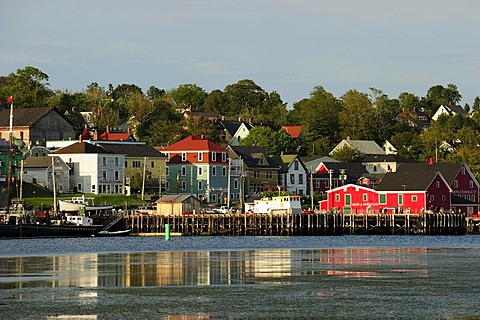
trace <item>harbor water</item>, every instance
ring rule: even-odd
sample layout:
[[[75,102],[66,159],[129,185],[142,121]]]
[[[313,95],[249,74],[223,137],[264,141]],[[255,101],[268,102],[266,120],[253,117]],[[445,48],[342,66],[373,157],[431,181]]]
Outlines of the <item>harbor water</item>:
[[[480,319],[480,235],[454,236],[358,236],[273,237],[173,237],[168,241],[161,237],[10,239],[0,241],[0,319],[366,319]]]

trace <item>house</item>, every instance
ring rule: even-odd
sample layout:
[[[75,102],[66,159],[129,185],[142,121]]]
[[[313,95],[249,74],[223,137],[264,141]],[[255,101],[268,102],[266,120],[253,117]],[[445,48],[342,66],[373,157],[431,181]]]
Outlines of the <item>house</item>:
[[[332,156],[336,152],[343,149],[345,147],[353,149],[359,151],[362,156],[367,155],[382,155],[386,153],[375,141],[365,140],[352,140],[348,137],[335,146],[328,155]]]
[[[254,146],[228,146],[231,158],[240,160],[242,164],[242,179],[241,183],[244,191],[242,193],[244,197],[249,197],[264,190],[276,190],[279,186],[279,176],[281,167],[272,158],[268,157],[262,147]]]
[[[474,213],[478,213],[480,209],[479,202],[479,183],[469,168],[467,164],[462,162],[460,163],[417,163],[403,164],[397,168],[397,172],[414,176],[421,174],[423,172],[440,172],[447,182],[452,191],[451,200],[451,207],[452,211],[459,212],[470,215]]]
[[[200,213],[201,209],[201,201],[193,195],[183,194],[179,195],[164,195],[156,201],[157,210],[157,214],[161,215],[174,216],[180,216],[186,214],[193,214]]]
[[[436,121],[442,115],[452,116],[455,115],[467,116],[469,114],[459,105],[450,105],[444,106],[446,105],[441,105],[437,110],[432,117],[432,120]]]
[[[13,137],[20,140],[27,146],[32,146],[39,145],[46,146],[46,141],[51,140],[69,140],[76,139],[74,126],[61,114],[55,108],[49,107],[43,107],[39,108],[13,108]],[[10,127],[9,123],[10,115],[10,109],[0,110],[0,138],[8,139]]]
[[[53,190],[54,185],[53,174],[55,175],[55,188],[58,193],[64,193],[70,190],[69,183],[69,175],[70,169],[66,163],[59,157],[41,156],[27,157],[23,162],[23,181],[25,182],[39,185],[49,190]]]
[[[217,124],[221,131],[220,138],[228,145],[239,146],[241,140],[245,138],[253,127],[251,123],[251,119],[247,122],[243,121],[242,118],[239,118],[238,121],[227,121],[223,116],[222,120],[218,121]]]
[[[122,132],[112,131],[110,127],[108,126],[107,125],[105,132],[101,133],[103,134],[98,135],[98,132],[94,132],[93,135],[93,140],[104,141],[136,141],[136,140],[133,135],[130,131],[130,128],[127,129],[127,132]]]
[[[397,112],[393,115],[392,119],[400,123],[406,124],[410,127],[414,128],[427,129],[430,125],[431,119],[425,112],[419,111],[415,109],[411,111],[403,109],[403,110]]]
[[[387,140],[386,140],[382,147],[386,155],[394,154],[395,156],[398,152],[397,149]]]
[[[143,188],[144,193],[149,194],[158,194],[165,192],[166,166],[166,162],[167,156],[152,147],[145,144],[145,142],[127,141],[97,141],[96,143],[104,148],[114,154],[125,154],[124,166],[125,188],[125,194],[129,196],[133,194],[139,194]]]
[[[166,190],[167,194],[187,194],[196,195],[201,201],[224,204],[228,202],[228,198],[233,194],[239,194],[239,184],[229,184],[229,163],[228,150],[200,136],[190,136],[172,145],[159,149],[167,156],[166,171]]]
[[[336,210],[345,213],[397,213],[401,212],[412,213],[421,213],[429,209],[450,211],[450,195],[451,189],[446,181],[440,172],[431,172],[425,171],[417,175],[405,174],[397,172],[386,173],[376,190],[365,186],[350,184],[327,191],[327,199],[320,202],[320,209],[325,211],[332,210]]]
[[[124,194],[124,172],[125,154],[117,154],[110,151],[98,144],[94,144],[83,141],[79,141],[75,143],[60,149],[52,153],[51,156],[55,156],[61,158],[70,168],[70,191],[83,193],[104,194]]]
[[[280,154],[282,155],[275,156],[274,159],[280,166],[281,170],[280,173],[280,181],[279,185],[283,187],[290,192],[301,195],[307,194],[307,184],[308,170],[301,160],[297,154]]]
[[[344,185],[358,182],[361,177],[369,173],[362,164],[358,162],[322,162],[311,172],[311,176],[313,179],[313,193],[319,194],[323,194],[329,190]]]
[[[395,172],[399,166],[405,163],[415,163],[416,161],[392,154],[384,154],[382,155],[365,155],[360,161],[367,171],[371,174],[383,174],[389,172]]]

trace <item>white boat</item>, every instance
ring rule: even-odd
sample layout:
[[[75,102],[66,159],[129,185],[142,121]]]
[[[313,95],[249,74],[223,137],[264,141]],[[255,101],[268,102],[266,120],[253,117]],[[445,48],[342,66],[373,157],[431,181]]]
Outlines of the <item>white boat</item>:
[[[109,210],[113,209],[113,205],[106,204],[102,205],[95,205],[93,202],[94,198],[88,198],[84,196],[79,197],[74,197],[70,200],[59,200],[59,211],[69,212],[90,211]]]

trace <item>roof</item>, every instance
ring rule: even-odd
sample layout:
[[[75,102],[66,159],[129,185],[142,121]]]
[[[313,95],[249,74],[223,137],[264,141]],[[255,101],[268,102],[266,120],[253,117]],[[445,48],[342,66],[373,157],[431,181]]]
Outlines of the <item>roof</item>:
[[[301,133],[303,126],[282,126],[280,130],[286,131],[292,138],[298,138]]]
[[[54,152],[54,154],[107,154],[112,153],[99,145],[94,145],[90,143],[86,142],[77,142],[75,143],[70,145],[66,147],[60,149]]]
[[[441,172],[443,176],[449,185],[451,185],[464,163],[436,163],[430,164],[422,162],[423,163],[405,163],[397,167],[396,173],[397,172],[404,174],[411,174],[416,175],[417,173],[428,172]]]
[[[345,169],[345,174],[347,178],[346,181],[355,181],[364,175],[368,174],[368,172],[363,164],[358,162],[324,162],[323,165],[329,170],[333,170],[333,177],[339,177],[340,173]],[[315,175],[319,175],[318,173]]]
[[[398,164],[403,163],[418,163],[417,161],[393,154],[385,154],[381,155],[375,154],[371,154],[367,155],[364,155],[360,161],[364,163],[367,162],[394,162]]]
[[[252,129],[253,127],[250,123],[242,121],[229,121],[221,120],[219,122],[231,136],[235,135],[235,134],[243,123],[248,130]]]
[[[426,171],[428,170],[406,171],[398,171],[386,173],[380,182],[377,188],[378,191],[425,191],[439,173],[440,172]]]
[[[124,154],[128,157],[138,157],[159,158],[166,158],[166,155],[165,155],[154,148],[145,144],[131,143],[117,143],[99,142],[97,143],[110,152],[117,154]]]
[[[226,149],[218,145],[199,136],[190,136],[178,142],[166,147],[162,148],[161,147],[161,151],[167,151],[165,152],[174,151],[211,151],[228,152]]]
[[[342,148],[347,145],[351,147],[353,149],[357,149],[360,153],[364,155],[367,154],[385,154],[385,152],[375,141],[369,140],[356,140],[344,139],[330,152],[330,156],[331,155],[336,151],[341,148]]]
[[[39,157],[29,157],[24,160],[23,165],[24,168],[47,168],[51,166],[52,162],[52,157],[46,156],[43,156]]]
[[[179,203],[183,202],[191,197],[199,201],[197,198],[190,194],[177,194],[175,195],[165,195],[156,201],[156,203],[171,203],[171,202],[175,203]]]
[[[99,136],[98,140],[113,141],[126,141],[131,140],[129,141],[135,140],[132,134],[128,132],[104,132]]]
[[[309,171],[308,170],[297,154],[281,154],[283,155],[278,155],[273,157],[273,158],[276,162],[276,163],[280,165],[283,172],[289,171],[288,170],[288,168],[292,165],[296,158],[298,161],[303,168],[307,171]]]
[[[271,158],[267,156],[263,148],[259,146],[228,146],[239,158],[243,160],[244,164],[249,168],[272,168],[279,169],[279,164]],[[266,161],[264,164],[262,160]]]
[[[30,126],[36,122],[41,118],[50,112],[55,112],[59,114],[63,118],[64,118],[55,108],[51,107],[42,107],[38,108],[13,108],[13,119],[14,126],[26,126],[26,127]],[[10,109],[4,109],[0,111],[0,127],[10,127]]]

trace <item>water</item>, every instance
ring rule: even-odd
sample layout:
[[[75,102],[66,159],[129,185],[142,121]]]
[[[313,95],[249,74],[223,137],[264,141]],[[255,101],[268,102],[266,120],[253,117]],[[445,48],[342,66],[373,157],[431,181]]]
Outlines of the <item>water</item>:
[[[314,319],[388,318],[393,319],[480,319],[480,279],[478,268],[480,253],[480,236],[366,236],[318,237],[174,237],[169,242],[159,237],[33,239],[18,239],[0,240],[0,319],[6,319],[214,319],[291,318]]]

